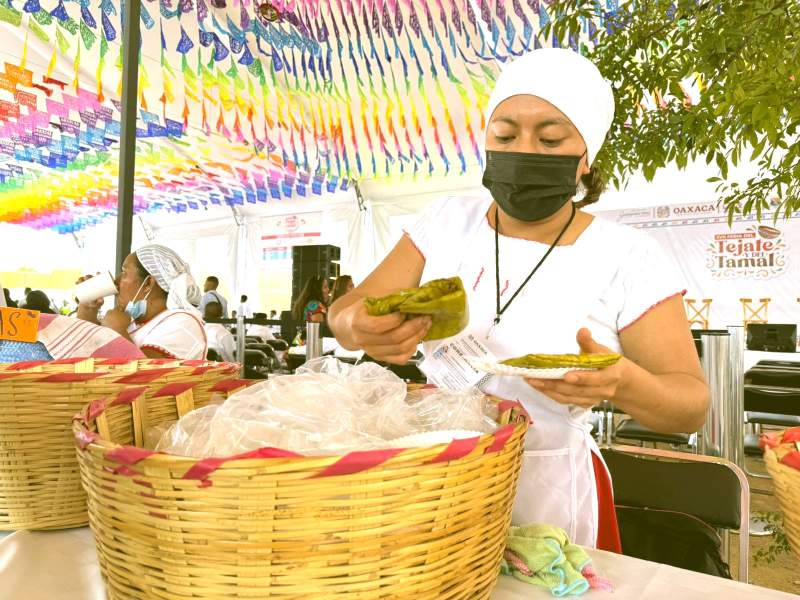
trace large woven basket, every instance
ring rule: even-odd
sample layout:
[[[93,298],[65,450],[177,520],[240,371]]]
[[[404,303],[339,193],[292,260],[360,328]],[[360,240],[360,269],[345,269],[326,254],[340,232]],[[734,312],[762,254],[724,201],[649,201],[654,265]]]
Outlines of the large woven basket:
[[[770,448],[766,448],[764,458],[767,469],[774,482],[775,491],[784,519],[784,527],[789,543],[797,558],[800,559],[800,469],[783,464],[779,461],[775,451]]]
[[[175,407],[173,399],[140,397],[128,404],[120,400],[92,405],[74,424],[82,479],[89,496],[90,522],[110,600],[207,598],[312,599],[356,599],[477,600],[488,598],[498,574],[518,478],[527,419],[516,403],[501,402],[500,428],[493,434],[429,448],[364,452],[328,457],[305,457],[274,449],[265,449],[232,458],[203,460],[143,451],[131,432],[139,429],[137,414],[183,414],[192,408],[190,401]]]
[[[134,361],[108,361],[87,359],[22,364],[0,365],[0,504],[0,530],[35,529],[57,529],[84,525],[88,522],[85,493],[81,485],[72,430],[72,419],[86,404],[89,399],[118,394],[128,388],[141,388],[149,395],[193,389],[196,404],[207,403],[213,395],[212,389],[222,380],[230,380],[236,371],[235,365],[192,362]]]

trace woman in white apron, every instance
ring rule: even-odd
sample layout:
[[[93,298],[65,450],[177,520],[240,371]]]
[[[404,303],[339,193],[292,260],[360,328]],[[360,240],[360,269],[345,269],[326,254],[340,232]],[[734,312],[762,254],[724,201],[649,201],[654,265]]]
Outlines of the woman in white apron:
[[[709,394],[693,344],[682,302],[683,286],[675,270],[654,240],[637,230],[592,217],[578,208],[598,199],[598,178],[592,165],[614,117],[612,89],[590,61],[567,49],[542,49],[523,56],[503,68],[487,107],[485,198],[447,198],[433,205],[365,282],[332,306],[328,320],[340,343],[347,349],[362,349],[376,359],[403,364],[413,354],[430,326],[428,318],[406,320],[400,315],[369,317],[361,299],[382,296],[438,277],[460,276],[468,292],[470,320],[467,331],[500,359],[531,353],[620,352],[626,357],[616,365],[598,372],[570,373],[561,382],[492,376],[482,387],[487,393],[522,402],[532,418],[513,516],[515,524],[543,522],[560,526],[579,544],[620,551],[610,480],[586,424],[591,407],[607,399],[649,428],[662,432],[695,431],[704,420]],[[427,358],[442,341],[423,345]],[[587,190],[579,200],[578,185]]]
[[[141,247],[125,259],[115,283],[118,290],[116,306],[105,313],[102,323],[98,322],[98,312],[103,303],[103,299],[87,304],[79,304],[77,315],[79,319],[102,325],[117,332],[125,339],[133,342],[148,358],[205,359],[208,348],[207,339],[200,313],[195,306],[200,300],[200,290],[190,272],[189,266],[172,249],[156,244],[150,244]],[[78,281],[87,280],[89,275]]]

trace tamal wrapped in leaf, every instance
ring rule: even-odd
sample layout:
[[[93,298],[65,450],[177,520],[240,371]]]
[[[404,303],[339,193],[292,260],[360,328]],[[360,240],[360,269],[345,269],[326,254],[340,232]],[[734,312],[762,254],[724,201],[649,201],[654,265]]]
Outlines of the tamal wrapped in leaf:
[[[461,280],[458,276],[450,278],[433,280],[417,288],[406,289],[382,298],[366,298],[364,302],[370,316],[381,316],[397,312],[409,315],[431,315],[432,325],[424,340],[429,341],[451,337],[459,333],[467,326],[469,318],[466,294]]]
[[[617,363],[621,358],[621,354],[529,354],[524,356],[500,361],[504,365],[521,368],[537,369],[560,368],[602,369]]]

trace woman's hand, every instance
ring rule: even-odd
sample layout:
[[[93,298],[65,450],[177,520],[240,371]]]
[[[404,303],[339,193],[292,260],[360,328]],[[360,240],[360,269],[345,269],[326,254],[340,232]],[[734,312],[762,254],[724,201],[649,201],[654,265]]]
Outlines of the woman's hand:
[[[569,404],[589,408],[599,404],[605,400],[613,401],[621,382],[625,380],[626,364],[626,359],[622,358],[617,364],[595,371],[574,371],[567,374],[562,380],[526,379],[527,383],[550,398],[562,404]],[[584,328],[578,331],[577,338],[581,353],[606,354],[614,353],[611,349],[601,345],[594,341],[589,330]]]
[[[93,302],[85,303],[79,302],[76,313],[76,318],[94,323],[98,323],[98,313],[104,302],[103,297]],[[92,278],[94,275],[85,275],[76,281],[76,285],[77,285]]]
[[[432,322],[430,317],[407,319],[405,315],[397,313],[377,317],[369,315],[363,302],[358,300],[343,310],[339,316],[340,320],[349,331],[349,338],[358,347],[362,349],[371,357],[380,361],[396,364],[405,364],[416,352],[418,345],[427,334]]]
[[[103,320],[102,325],[115,331],[124,337],[128,337],[128,328],[131,323],[131,318],[125,311],[119,308],[113,308],[107,312]]]

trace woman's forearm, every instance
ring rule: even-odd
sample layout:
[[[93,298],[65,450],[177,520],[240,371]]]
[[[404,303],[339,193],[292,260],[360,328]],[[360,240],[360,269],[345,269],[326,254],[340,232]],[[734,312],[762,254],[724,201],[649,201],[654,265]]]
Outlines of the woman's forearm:
[[[644,426],[659,432],[680,432],[691,433],[697,431],[705,421],[709,401],[708,388],[706,382],[692,375],[680,373],[653,374],[631,361],[625,360],[625,374],[612,403],[635,419]]]
[[[98,319],[98,310],[94,308],[87,306],[79,304],[76,313],[76,317],[81,320],[82,320],[99,325],[100,323]]]
[[[362,302],[365,295],[356,289],[352,291],[340,298],[329,308],[328,315],[328,324],[339,344],[347,350],[359,350],[360,348],[354,341],[351,329],[346,325],[343,311],[358,302]]]

